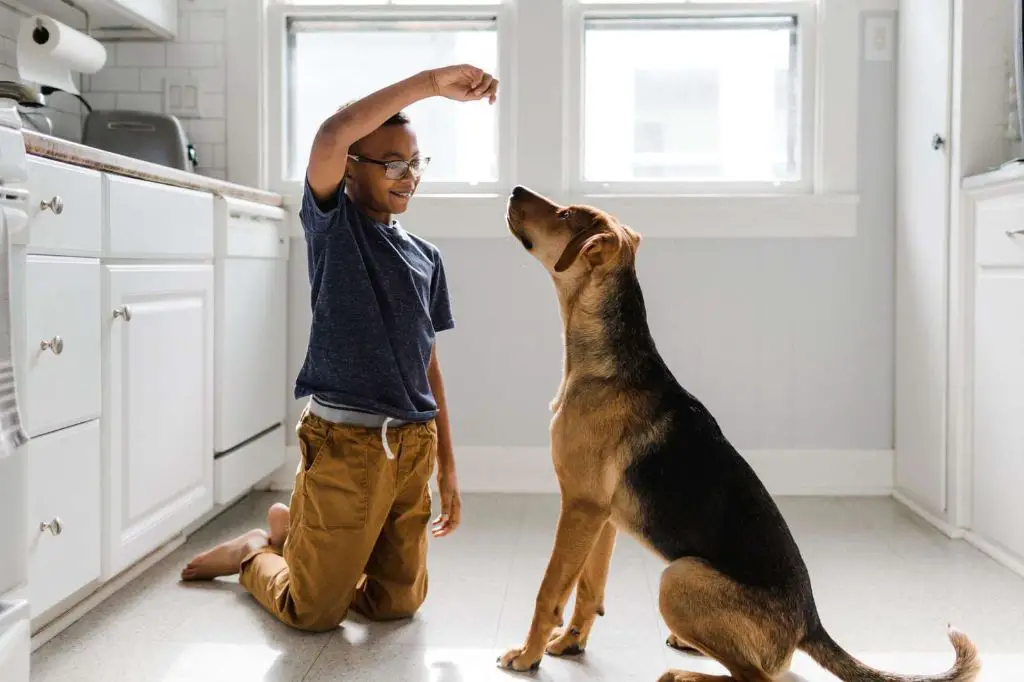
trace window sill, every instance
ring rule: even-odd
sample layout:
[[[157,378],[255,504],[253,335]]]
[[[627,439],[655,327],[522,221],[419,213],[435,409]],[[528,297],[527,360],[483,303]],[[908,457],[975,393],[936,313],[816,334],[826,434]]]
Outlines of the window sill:
[[[859,199],[858,195],[716,195],[670,196],[581,195],[564,197],[564,202],[589,204],[607,211],[649,239],[674,238],[848,238],[856,236]],[[400,221],[411,231],[426,238],[503,238],[508,236],[504,216],[507,199],[505,195],[490,194],[486,195],[418,195]],[[296,224],[293,236],[302,236],[301,227]]]
[[[588,196],[565,197],[564,202],[589,204],[607,211],[648,238],[848,238],[856,235],[859,198],[855,195],[687,196]],[[426,238],[501,238],[509,235],[504,220],[507,197],[502,195],[454,196],[422,195],[415,198],[402,221],[410,230]]]

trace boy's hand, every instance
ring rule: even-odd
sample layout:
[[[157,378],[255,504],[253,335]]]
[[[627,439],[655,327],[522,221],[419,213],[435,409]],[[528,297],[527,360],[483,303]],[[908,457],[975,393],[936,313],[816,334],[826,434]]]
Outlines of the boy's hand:
[[[441,515],[432,523],[432,536],[437,537],[442,537],[451,533],[459,526],[461,519],[461,499],[459,494],[457,477],[453,469],[448,471],[441,469],[438,473],[438,484],[441,501]]]
[[[474,101],[486,99],[491,104],[495,103],[499,81],[490,74],[472,65],[464,64],[429,70],[430,81],[435,94],[457,101]]]

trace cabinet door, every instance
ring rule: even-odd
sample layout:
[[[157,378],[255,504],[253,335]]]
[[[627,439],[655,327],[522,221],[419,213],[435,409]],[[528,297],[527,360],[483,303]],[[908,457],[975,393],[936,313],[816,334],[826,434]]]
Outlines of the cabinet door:
[[[1024,558],[1024,497],[1021,493],[1021,483],[1024,479],[1024,269],[1003,270],[982,268],[976,279],[974,359],[974,406],[972,500],[972,529],[986,539]]]
[[[950,167],[946,145],[933,146],[933,135],[949,139],[952,15],[950,0],[901,0],[899,23],[897,237],[896,241],[895,486],[903,494],[936,515],[944,518],[947,505],[946,482],[947,465],[946,446],[947,333]]]
[[[105,265],[106,328],[104,374],[104,439],[107,482],[105,555],[104,574],[108,578],[155,549],[213,507],[213,466],[212,394],[213,270],[211,265]]]

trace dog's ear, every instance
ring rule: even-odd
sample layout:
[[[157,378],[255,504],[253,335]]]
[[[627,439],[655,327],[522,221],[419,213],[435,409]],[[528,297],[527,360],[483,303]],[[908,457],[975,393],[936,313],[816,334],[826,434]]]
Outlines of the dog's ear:
[[[617,245],[618,240],[615,234],[604,229],[604,225],[596,221],[591,226],[574,236],[566,246],[554,267],[555,272],[563,272],[569,268],[582,253],[595,267],[605,262],[608,251],[612,246]]]

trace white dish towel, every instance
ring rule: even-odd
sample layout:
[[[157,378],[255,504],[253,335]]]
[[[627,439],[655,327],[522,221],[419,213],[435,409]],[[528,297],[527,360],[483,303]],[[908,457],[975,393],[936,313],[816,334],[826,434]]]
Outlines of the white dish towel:
[[[10,253],[10,236],[6,216],[0,214],[0,457],[27,442],[28,437],[22,425],[18,402],[13,359],[11,307]]]

